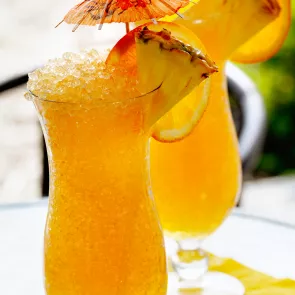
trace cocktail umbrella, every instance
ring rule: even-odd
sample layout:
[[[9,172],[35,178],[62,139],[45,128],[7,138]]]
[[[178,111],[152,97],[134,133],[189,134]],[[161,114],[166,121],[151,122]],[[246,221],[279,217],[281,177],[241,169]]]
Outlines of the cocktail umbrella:
[[[115,22],[120,23],[126,23],[126,29],[128,32],[129,28],[128,23],[143,20],[155,19],[170,15],[177,13],[179,9],[189,4],[190,0],[85,0],[78,4],[71,9],[57,26],[64,22],[71,24],[75,24],[73,31],[74,31],[81,25],[87,25],[92,26],[99,25],[99,29],[101,29],[104,23],[111,23]]]

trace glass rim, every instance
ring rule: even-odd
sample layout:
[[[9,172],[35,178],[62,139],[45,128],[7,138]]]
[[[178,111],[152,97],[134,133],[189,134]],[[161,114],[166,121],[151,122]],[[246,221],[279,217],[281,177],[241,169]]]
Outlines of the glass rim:
[[[116,100],[112,101],[108,100],[102,100],[102,99],[90,101],[84,101],[86,100],[74,102],[68,101],[59,101],[42,98],[35,94],[30,90],[29,89],[26,93],[30,94],[30,100],[34,101],[35,100],[51,103],[65,104],[72,105],[83,105],[88,106],[86,105],[93,106],[103,103],[109,104],[124,103],[142,98],[151,94],[155,92],[160,89],[163,83],[162,83],[154,89],[146,93],[142,94],[138,96],[128,98],[124,100]]]

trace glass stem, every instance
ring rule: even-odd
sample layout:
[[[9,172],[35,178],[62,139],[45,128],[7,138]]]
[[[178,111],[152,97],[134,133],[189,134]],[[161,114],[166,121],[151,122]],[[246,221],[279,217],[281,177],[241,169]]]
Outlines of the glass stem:
[[[171,256],[172,261],[172,265],[175,271],[178,275],[180,281],[197,281],[201,279],[203,275],[207,272],[208,268],[208,256],[205,251],[201,250],[201,242],[203,241],[192,239],[185,239],[187,240],[177,241],[178,249],[175,254]]]

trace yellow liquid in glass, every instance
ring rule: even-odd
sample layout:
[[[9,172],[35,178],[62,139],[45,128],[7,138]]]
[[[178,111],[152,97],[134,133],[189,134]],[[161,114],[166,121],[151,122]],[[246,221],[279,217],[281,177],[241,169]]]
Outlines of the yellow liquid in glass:
[[[161,143],[151,139],[151,160],[152,186],[162,224],[167,234],[179,239],[193,237],[204,238],[215,230],[220,225],[235,203],[236,197],[239,190],[241,174],[237,140],[227,97],[227,88],[221,68],[220,72],[212,76],[212,89],[209,104],[203,117],[191,135],[183,140],[173,143]]]
[[[238,148],[238,142],[228,100],[227,85],[224,70],[225,62],[236,49],[252,37],[276,17],[276,12],[269,1],[257,0],[244,1],[240,0],[213,0],[207,1],[203,0],[198,2],[189,9],[183,12],[185,18],[176,18],[175,22],[184,25],[193,31],[200,39],[205,46],[208,53],[217,64],[219,68],[219,73],[212,75],[211,91],[208,106],[202,118],[189,137],[175,143],[160,143],[151,139],[151,159],[152,187],[155,197],[159,214],[164,230],[170,235],[177,239],[192,238],[203,239],[217,229],[234,205],[239,192],[241,181],[241,167]]]
[[[75,104],[47,102],[35,99],[35,104],[39,112],[48,148],[50,164],[50,195],[49,210],[45,234],[45,286],[47,295],[95,295],[100,294],[153,295],[166,294],[166,269],[162,235],[152,199],[148,191],[148,171],[146,165],[146,145],[148,137],[143,128],[145,109],[142,101],[126,103],[102,103],[97,106],[88,107]]]
[[[28,86],[34,95],[27,95],[34,103],[38,113],[46,141],[50,170],[49,208],[45,231],[44,250],[45,288],[47,295],[165,295],[167,282],[165,250],[162,232],[152,196],[150,192],[150,179],[147,158],[149,131],[150,99],[146,97],[129,99],[138,95],[133,87],[135,82],[124,75],[124,70],[115,72],[107,67],[94,50],[80,54],[66,53],[61,59],[54,60],[43,68],[31,74]],[[33,96],[37,95],[45,100]]]

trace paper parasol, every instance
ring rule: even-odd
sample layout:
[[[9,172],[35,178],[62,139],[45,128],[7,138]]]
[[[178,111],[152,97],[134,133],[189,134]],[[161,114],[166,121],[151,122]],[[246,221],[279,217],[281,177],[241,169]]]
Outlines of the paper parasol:
[[[98,25],[100,30],[102,26],[105,23],[121,22],[126,23],[126,28],[128,29],[128,23],[143,20],[157,19],[169,15],[177,13],[179,9],[189,4],[190,0],[85,0],[78,4],[71,9],[57,26],[63,22],[70,24],[75,24],[74,31],[81,25],[93,26]]]

